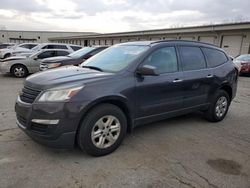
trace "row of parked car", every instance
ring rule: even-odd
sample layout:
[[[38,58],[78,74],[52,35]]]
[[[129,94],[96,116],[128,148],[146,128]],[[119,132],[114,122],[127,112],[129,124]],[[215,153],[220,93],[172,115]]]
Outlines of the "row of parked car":
[[[103,50],[107,48],[107,46],[81,47],[83,46],[70,44],[50,43],[45,43],[41,44],[35,43],[25,43],[17,45],[13,43],[4,43],[0,45],[0,72],[7,74],[11,74],[16,77],[20,78],[25,77],[29,74],[49,69],[67,65],[79,65],[89,58],[95,55]],[[250,74],[250,54],[244,54],[235,58],[230,56],[230,57],[237,66],[241,74]]]
[[[24,77],[29,74],[34,73],[39,71],[43,71],[48,69],[66,65],[78,65],[87,59],[98,53],[108,47],[105,46],[85,47],[69,44],[49,43],[35,44],[37,43],[23,43],[25,44],[14,45],[10,45],[5,48],[0,49],[0,59],[1,57],[0,66],[0,71],[3,73],[9,73],[17,77]]]

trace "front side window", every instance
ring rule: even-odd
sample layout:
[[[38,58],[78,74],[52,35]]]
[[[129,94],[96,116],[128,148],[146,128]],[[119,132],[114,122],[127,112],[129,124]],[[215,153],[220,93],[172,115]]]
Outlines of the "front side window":
[[[98,68],[104,71],[105,72],[118,72],[124,69],[144,52],[149,49],[149,46],[139,45],[120,45],[122,46],[117,45],[119,46],[114,46],[107,49],[101,52],[82,63],[81,66],[93,66]]]
[[[19,47],[26,48],[26,49],[30,49],[29,46],[30,48],[29,44],[22,44],[24,45],[20,45]]]
[[[155,67],[158,74],[166,73],[175,72],[178,70],[178,65],[177,60],[176,51],[174,47],[165,47],[156,50],[147,57],[143,64],[144,65],[149,65]]]
[[[181,46],[180,48],[180,52],[182,59],[182,67],[183,71],[196,70],[202,69],[206,68],[206,64],[204,56],[200,48],[198,47],[185,46]]]
[[[37,59],[42,59],[52,57],[56,54],[55,53],[54,51],[47,51],[43,52],[37,56],[39,58]]]
[[[228,60],[225,54],[221,51],[213,49],[207,48],[202,48],[202,49],[206,56],[209,68],[210,67],[215,67],[220,65],[224,63]]]
[[[56,56],[65,56],[69,54],[69,52],[65,51],[56,51]]]

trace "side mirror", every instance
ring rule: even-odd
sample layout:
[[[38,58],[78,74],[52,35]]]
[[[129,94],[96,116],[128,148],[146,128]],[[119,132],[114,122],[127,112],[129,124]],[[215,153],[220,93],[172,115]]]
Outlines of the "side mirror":
[[[137,73],[138,74],[142,76],[156,76],[160,75],[156,73],[156,67],[148,65],[143,65],[143,66],[138,68]]]
[[[39,58],[37,56],[32,59],[37,60],[39,59]]]

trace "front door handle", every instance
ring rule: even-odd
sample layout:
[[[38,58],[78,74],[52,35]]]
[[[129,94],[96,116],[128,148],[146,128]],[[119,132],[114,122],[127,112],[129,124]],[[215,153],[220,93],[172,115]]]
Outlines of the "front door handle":
[[[176,83],[184,81],[180,79],[175,79],[174,81],[173,79],[173,83]]]
[[[210,78],[214,77],[213,76],[213,74],[209,74],[205,77]]]

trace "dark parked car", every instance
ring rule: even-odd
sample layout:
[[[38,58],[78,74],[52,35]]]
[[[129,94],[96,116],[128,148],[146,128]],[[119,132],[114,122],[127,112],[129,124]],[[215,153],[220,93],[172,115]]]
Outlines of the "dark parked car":
[[[103,50],[107,48],[107,46],[100,46],[98,47],[85,47],[68,55],[68,56],[55,57],[49,58],[44,59],[40,65],[40,70],[43,71],[49,69],[67,65],[78,65],[82,63],[82,62],[95,55]]]
[[[173,40],[175,41],[141,42],[133,42],[116,45],[93,57],[84,62],[81,67],[69,66],[34,74],[26,79],[22,93],[18,96],[15,107],[18,126],[37,142],[50,146],[65,148],[72,147],[76,144],[83,150],[92,155],[98,156],[111,153],[120,145],[127,132],[132,130],[136,126],[196,111],[203,111],[208,121],[217,122],[223,120],[226,115],[231,102],[236,95],[238,71],[228,56],[220,48],[204,43]]]

